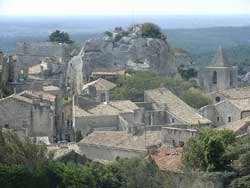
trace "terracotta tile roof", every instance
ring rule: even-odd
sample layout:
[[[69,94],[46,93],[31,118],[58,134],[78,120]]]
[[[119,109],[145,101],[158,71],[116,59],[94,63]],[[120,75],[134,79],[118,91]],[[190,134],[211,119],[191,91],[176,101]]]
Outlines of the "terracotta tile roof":
[[[250,123],[250,117],[247,117],[240,120],[236,121],[230,123],[216,128],[216,130],[233,130],[231,131],[236,132],[245,126],[246,126],[247,123]]]
[[[89,135],[82,140],[80,141],[80,145],[83,144],[90,144],[104,146],[114,147],[128,149],[136,150],[147,151],[146,147],[149,147],[153,145],[158,145],[161,143],[160,132],[161,131],[146,131],[146,136],[145,133],[144,133],[140,135],[133,135],[123,131],[95,131]]]
[[[157,152],[151,155],[152,158],[156,163],[160,169],[161,170],[168,171],[181,172],[181,170],[183,166],[181,158],[182,158],[182,153],[183,149],[180,147],[176,148],[160,147]]]
[[[159,106],[165,105],[166,108],[161,110],[165,110],[175,116],[176,118],[184,123],[193,124],[191,125],[205,124],[209,124],[212,122],[211,121],[205,118],[198,113],[198,112],[183,101],[166,88],[158,88],[160,89],[156,89],[145,91],[145,92],[153,101],[153,103],[155,103]]]

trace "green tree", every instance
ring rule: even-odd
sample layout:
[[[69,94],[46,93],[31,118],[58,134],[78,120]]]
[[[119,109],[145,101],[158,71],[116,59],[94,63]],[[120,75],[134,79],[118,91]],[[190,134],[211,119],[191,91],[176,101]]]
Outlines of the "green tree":
[[[83,138],[82,134],[80,130],[77,130],[76,133],[76,142],[78,142],[82,140]]]
[[[9,132],[10,131],[4,132],[0,131],[0,163],[9,164],[21,164],[29,166],[33,166],[39,162],[46,162],[48,159],[48,155],[46,147],[42,145],[37,145],[33,144],[29,138],[26,138],[23,140],[16,135],[15,133]]]
[[[61,31],[57,30],[55,32],[51,33],[49,37],[49,41],[53,42],[62,43],[66,43],[70,44],[74,42],[70,39],[70,38],[68,33],[66,32]]]
[[[186,103],[195,108],[200,108],[207,105],[212,104],[212,101],[210,97],[199,89],[197,88],[192,87],[188,89],[185,93],[183,99]]]
[[[195,170],[206,171],[216,171],[226,169],[227,167],[230,163],[231,162],[225,159],[225,155],[228,149],[236,140],[234,135],[233,132],[226,130],[222,131],[206,130],[201,130],[196,138],[192,139],[184,146],[183,157],[183,161],[185,165],[187,168],[191,168]],[[228,137],[224,136],[227,135]]]
[[[146,23],[142,24],[142,37],[149,38],[156,38],[161,39],[165,41],[166,40],[166,36],[162,33],[160,27],[152,23]]]

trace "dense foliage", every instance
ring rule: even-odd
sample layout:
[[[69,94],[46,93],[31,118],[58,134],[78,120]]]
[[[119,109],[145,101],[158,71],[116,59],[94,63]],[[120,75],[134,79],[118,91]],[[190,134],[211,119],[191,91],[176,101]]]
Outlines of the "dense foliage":
[[[154,38],[161,39],[165,41],[166,40],[166,36],[162,33],[160,27],[152,23],[146,23],[142,24],[142,37],[149,38]]]
[[[19,164],[23,165],[32,166],[38,162],[42,162],[47,161],[48,157],[47,152],[47,148],[41,145],[35,145],[27,138],[23,140],[22,140],[14,134],[10,132],[4,132],[0,131],[0,163],[9,164]]]
[[[183,99],[186,103],[195,108],[199,108],[205,106],[209,104],[212,104],[212,101],[210,97],[199,89],[192,87],[188,89],[185,93]]]
[[[67,32],[63,32],[63,31],[56,30],[55,32],[51,33],[49,37],[49,41],[54,42],[63,43],[67,43],[69,44],[74,42],[70,39],[68,32],[67,34]]]
[[[183,161],[186,167],[194,170],[209,171],[216,171],[225,170],[230,163],[232,155],[226,155],[231,152],[230,147],[236,140],[233,132],[225,130],[226,131],[203,130],[201,130],[196,138],[192,139],[188,142],[184,148],[183,157]]]
[[[132,71],[129,76],[121,76],[116,82],[117,86],[112,92],[112,98],[116,100],[129,99],[133,101],[144,101],[144,91],[147,90],[156,88],[161,87],[165,87],[172,91],[175,94],[182,99],[187,103],[193,107],[198,108],[206,105],[212,103],[208,96],[199,89],[198,88],[194,88],[193,84],[187,81],[183,80],[179,78],[170,78],[162,77],[158,75],[151,72],[136,72]]]
[[[1,132],[0,143],[0,187],[4,185],[4,188],[52,188],[134,188],[164,188],[164,183],[163,178],[161,173],[154,161],[150,159],[128,159],[121,160],[105,165],[89,161],[84,156],[71,152],[67,155],[62,157],[55,161],[48,157],[47,151],[44,146],[32,144],[28,139],[22,140],[14,134],[10,132]]]

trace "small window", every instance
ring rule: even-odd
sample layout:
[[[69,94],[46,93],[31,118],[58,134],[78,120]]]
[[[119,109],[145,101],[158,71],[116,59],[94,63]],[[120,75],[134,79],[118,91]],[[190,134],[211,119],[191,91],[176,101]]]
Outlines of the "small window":
[[[9,125],[7,123],[6,125],[5,123],[4,128],[9,129]]]
[[[231,122],[232,120],[231,116],[228,116],[228,122]]]
[[[220,120],[220,117],[217,117],[217,122],[221,121]]]
[[[171,118],[171,122],[174,123],[175,123],[175,119],[173,118]]]
[[[218,96],[216,96],[215,100],[216,102],[220,102],[221,98]]]
[[[215,71],[214,70],[212,80],[213,84],[217,84],[217,72]]]

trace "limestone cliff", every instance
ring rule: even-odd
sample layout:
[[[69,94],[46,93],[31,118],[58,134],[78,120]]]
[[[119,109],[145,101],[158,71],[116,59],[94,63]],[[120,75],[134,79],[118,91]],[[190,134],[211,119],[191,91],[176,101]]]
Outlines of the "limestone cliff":
[[[90,71],[94,68],[114,68],[112,67],[130,68],[136,70],[151,70],[162,75],[172,76],[176,74],[177,70],[174,59],[174,54],[170,52],[170,48],[168,44],[165,39],[148,37],[143,35],[143,24],[139,24],[129,27],[126,31],[121,28],[115,28],[113,32],[106,32],[104,36],[96,39],[88,40],[84,46],[81,54],[84,65],[88,67]]]

